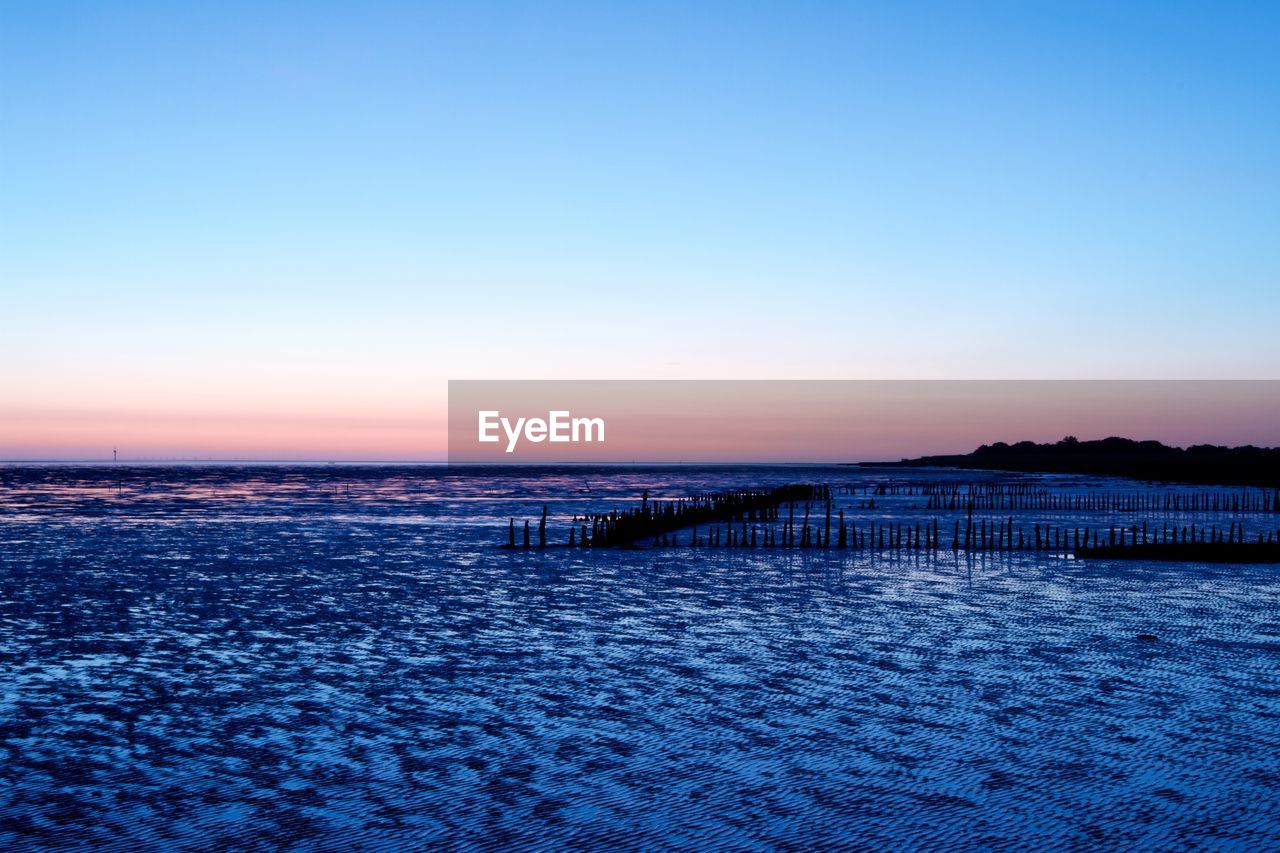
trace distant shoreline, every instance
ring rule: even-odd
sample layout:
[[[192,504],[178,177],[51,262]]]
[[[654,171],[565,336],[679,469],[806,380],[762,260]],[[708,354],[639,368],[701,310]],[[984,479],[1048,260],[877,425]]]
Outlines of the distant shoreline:
[[[947,468],[1025,473],[1067,474],[1122,477],[1138,480],[1177,482],[1200,485],[1224,485],[1280,488],[1280,448],[1238,447],[1199,445],[1186,448],[1170,447],[1156,441],[1143,441],[1114,437],[1093,441],[1081,441],[1068,437],[1056,443],[1037,444],[1029,441],[984,445],[969,454],[927,456],[893,462],[860,463],[861,467],[909,468]]]

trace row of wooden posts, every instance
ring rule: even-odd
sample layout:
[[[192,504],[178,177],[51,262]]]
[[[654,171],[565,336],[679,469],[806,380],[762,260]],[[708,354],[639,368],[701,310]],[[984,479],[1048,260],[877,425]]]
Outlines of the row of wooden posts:
[[[1035,524],[1030,527],[1014,526],[1012,518],[1002,522],[981,520],[976,524],[955,522],[948,537],[942,533],[938,518],[924,523],[881,522],[845,523],[841,515],[835,523],[835,542],[830,527],[803,523],[798,530],[792,525],[727,524],[714,526],[702,536],[695,527],[683,538],[675,534],[654,537],[652,547],[805,548],[830,548],[875,551],[942,551],[948,538],[950,551],[1050,551],[1067,552],[1091,547],[1197,543],[1240,544],[1253,540],[1258,544],[1280,543],[1280,530],[1257,534],[1247,539],[1243,525],[1232,523],[1229,528],[1163,525],[1157,528],[1149,525],[1111,526],[1105,530],[1095,527],[1069,527]]]
[[[942,550],[947,539],[937,518],[922,523],[845,521],[843,508],[834,514],[829,492],[820,487],[784,487],[778,490],[729,492],[651,505],[646,494],[639,509],[590,516],[591,525],[576,519],[569,532],[567,546],[579,548],[631,546],[648,540],[652,547],[827,548],[866,550]],[[974,519],[971,514],[963,523],[956,519],[950,532],[950,549],[972,551],[1061,551],[1112,546],[1201,543],[1245,544],[1246,536],[1243,524],[1232,521],[1229,527],[1141,523],[1107,528],[1033,524],[1029,527],[1015,526],[1013,516],[1003,520]],[[805,494],[825,497],[822,523],[810,522],[812,503],[806,500],[797,525],[797,501],[787,497]],[[537,529],[537,548],[547,548],[547,509],[544,505]],[[1280,530],[1249,536],[1259,544],[1280,543]],[[529,521],[523,523],[522,548],[533,548]],[[517,548],[515,520],[511,519],[507,548]],[[783,519],[780,509],[784,502],[788,512]]]
[[[753,523],[779,519],[779,507],[785,503],[793,507],[800,501],[824,500],[830,505],[830,490],[824,486],[794,484],[768,489],[730,490],[665,501],[650,501],[648,491],[644,492],[640,506],[627,510],[593,514],[580,519],[575,517],[570,528],[568,545],[572,547],[612,547],[625,546],[701,525],[740,520]],[[547,509],[544,505],[538,525],[537,540],[539,547],[547,547]],[[515,518],[510,521],[507,547],[516,548]],[[523,547],[532,547],[529,521],[525,521],[522,538]]]
[[[1025,510],[1050,511],[1175,512],[1272,513],[1280,513],[1280,494],[1265,491],[1232,493],[1223,492],[1157,493],[1116,493],[1112,492],[1060,493],[1041,491],[1028,493],[995,491],[968,493],[954,492],[930,494],[924,508],[928,510],[1008,511]]]
[[[792,525],[749,523],[714,525],[700,533],[696,526],[684,534],[674,531],[654,536],[651,547],[808,548],[829,548],[884,551],[917,550],[940,550],[945,546],[937,518],[924,524],[837,522],[835,543],[831,541],[831,530],[804,523],[798,530]],[[1194,525],[1152,529],[1145,522],[1140,526],[1112,526],[1107,529],[1034,525],[1030,528],[983,521],[976,527],[955,522],[950,538],[950,549],[972,551],[1068,551],[1085,547],[1199,543],[1240,544],[1251,541],[1261,544],[1280,543],[1280,531],[1260,532],[1247,539],[1242,525],[1232,524],[1228,530]],[[593,547],[590,537],[578,537],[576,528],[570,528],[568,547]],[[529,521],[524,522],[523,548],[532,548]],[[545,525],[539,523],[537,547],[546,548]],[[509,547],[516,547],[514,522],[512,523]]]
[[[1046,489],[1036,484],[988,482],[952,483],[913,484],[889,483],[838,486],[835,493],[845,495],[900,496],[919,496],[928,498],[926,509],[1018,510],[1023,509],[1092,511],[1110,511],[1263,512],[1280,513],[1280,488],[1231,491],[1220,490],[1119,492],[1104,490],[1065,493]]]

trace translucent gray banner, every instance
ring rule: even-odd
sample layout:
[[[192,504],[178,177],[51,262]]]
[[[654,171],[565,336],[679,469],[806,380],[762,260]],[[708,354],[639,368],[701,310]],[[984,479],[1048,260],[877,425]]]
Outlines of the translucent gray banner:
[[[1056,442],[1068,436],[1086,441],[1114,436],[1184,447],[1197,444],[1280,446],[1280,381],[682,381],[462,380],[449,382],[449,463],[525,464],[534,463],[842,463],[897,460],[924,455],[966,453],[997,442]]]

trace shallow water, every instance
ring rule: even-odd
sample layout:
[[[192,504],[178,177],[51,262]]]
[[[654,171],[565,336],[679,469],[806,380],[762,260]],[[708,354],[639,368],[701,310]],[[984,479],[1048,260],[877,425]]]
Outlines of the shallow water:
[[[449,472],[438,468],[103,468],[0,468],[0,846],[195,848],[273,844],[352,849],[411,845],[758,849],[820,845],[895,848],[929,846],[1265,849],[1280,846],[1280,567],[1079,562],[1058,555],[716,550],[499,552],[510,517],[534,519],[546,502],[558,543],[572,514],[704,489],[801,481],[857,484],[960,475],[773,468]],[[860,518],[923,518],[916,498],[887,499]],[[1026,477],[1053,489],[1129,489],[1131,484]],[[1275,520],[1248,516],[1251,531]]]

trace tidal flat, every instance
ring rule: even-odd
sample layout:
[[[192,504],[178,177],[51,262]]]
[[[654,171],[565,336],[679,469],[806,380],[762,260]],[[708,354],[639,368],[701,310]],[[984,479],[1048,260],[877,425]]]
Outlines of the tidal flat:
[[[237,847],[630,849],[977,848],[1276,849],[1280,840],[1280,566],[1074,558],[1060,551],[951,549],[951,528],[963,510],[927,497],[942,488],[1009,487],[1032,494],[1148,495],[1139,514],[1122,501],[1027,502],[1018,521],[1047,527],[1240,524],[1251,538],[1280,526],[1272,510],[1201,504],[1202,488],[1072,476],[801,467],[464,469],[423,466],[13,466],[0,469],[0,847],[171,850]],[[908,525],[941,516],[944,546],[936,549],[593,548],[501,549],[510,528],[547,510],[553,543],[589,514],[724,489],[773,487],[801,481],[829,484],[849,522]],[[994,524],[1009,513],[992,508],[976,514]]]

